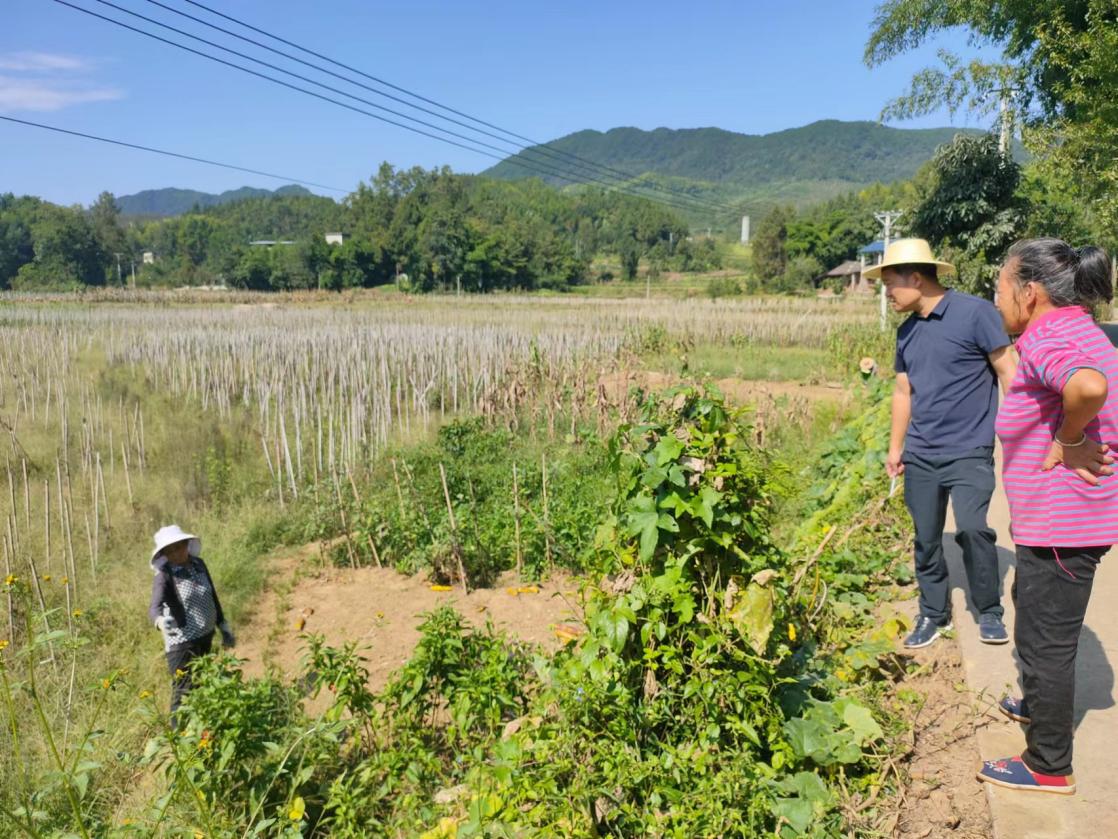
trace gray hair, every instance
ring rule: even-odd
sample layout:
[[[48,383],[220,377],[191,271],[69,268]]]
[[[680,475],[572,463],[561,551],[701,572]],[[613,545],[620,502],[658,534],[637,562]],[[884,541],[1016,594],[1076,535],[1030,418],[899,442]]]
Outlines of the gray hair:
[[[1103,249],[1092,246],[1073,248],[1063,240],[1052,238],[1040,238],[1016,242],[1008,252],[1007,259],[1016,259],[1016,278],[1020,286],[1033,281],[1044,288],[1053,305],[1058,307],[1078,305],[1090,309],[1099,304],[1110,302],[1113,297],[1113,281],[1109,256]]]

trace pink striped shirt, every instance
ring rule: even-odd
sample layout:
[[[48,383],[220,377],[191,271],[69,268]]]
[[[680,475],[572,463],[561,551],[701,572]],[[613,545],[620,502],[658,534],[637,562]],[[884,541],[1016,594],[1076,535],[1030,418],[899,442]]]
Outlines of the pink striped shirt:
[[[1104,409],[1086,428],[1087,436],[1118,448],[1118,352],[1086,311],[1076,306],[1051,310],[1032,322],[1015,344],[1021,358],[1017,372],[997,416],[996,431],[1004,449],[1003,482],[1010,506],[1012,538],[1016,544],[1034,547],[1073,547],[1108,546],[1118,543],[1118,474],[1101,478],[1098,486],[1091,486],[1062,464],[1047,472],[1040,470],[1062,418],[1062,389],[1076,369],[1095,369],[1107,377],[1109,393]]]

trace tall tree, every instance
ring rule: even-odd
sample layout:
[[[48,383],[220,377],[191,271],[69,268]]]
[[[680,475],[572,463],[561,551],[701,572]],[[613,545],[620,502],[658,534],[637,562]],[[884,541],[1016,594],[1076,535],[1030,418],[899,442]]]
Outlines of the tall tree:
[[[908,93],[888,105],[882,116],[902,117],[931,112],[940,106],[988,113],[1004,102],[1025,127],[1024,139],[1055,177],[1079,184],[1080,193],[1096,202],[1106,232],[1118,221],[1118,4],[1111,0],[888,0],[879,7],[864,57],[871,67],[918,47],[943,30],[959,27],[968,28],[976,40],[1002,48],[1002,62],[961,61],[956,55],[940,51],[940,64],[915,75]]]
[[[129,258],[124,231],[120,224],[120,210],[112,193],[105,191],[98,196],[97,201],[90,207],[89,217],[94,235],[107,261],[106,270],[115,282],[123,283],[123,264],[128,264]]]
[[[789,206],[777,206],[764,216],[759,223],[752,239],[752,255],[754,274],[764,283],[774,280],[784,274],[787,263],[785,244],[788,237],[788,227],[795,217],[795,210]]]

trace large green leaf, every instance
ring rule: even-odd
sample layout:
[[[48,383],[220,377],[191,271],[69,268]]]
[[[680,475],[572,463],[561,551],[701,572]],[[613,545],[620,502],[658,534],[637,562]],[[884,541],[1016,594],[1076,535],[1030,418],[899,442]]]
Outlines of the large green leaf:
[[[852,700],[839,700],[835,706],[846,705],[842,709],[842,717],[845,724],[851,729],[859,744],[861,745],[884,737],[884,733],[874,718],[871,711],[865,707]]]
[[[729,615],[731,621],[739,633],[758,654],[764,654],[774,623],[774,612],[773,595],[769,588],[751,582],[741,594],[735,599]]]

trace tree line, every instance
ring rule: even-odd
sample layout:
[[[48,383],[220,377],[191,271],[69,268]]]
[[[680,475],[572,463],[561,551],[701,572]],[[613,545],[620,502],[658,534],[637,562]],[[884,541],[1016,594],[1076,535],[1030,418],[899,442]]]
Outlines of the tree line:
[[[778,292],[808,291],[823,273],[846,260],[858,259],[861,248],[883,236],[873,212],[880,210],[901,210],[900,220],[893,226],[892,237],[917,236],[929,240],[938,254],[957,265],[959,275],[954,285],[973,293],[990,296],[996,280],[996,268],[1006,250],[1016,239],[1039,236],[1059,236],[1075,243],[1091,242],[1114,248],[1114,231],[1085,194],[1054,173],[1047,160],[1019,162],[1009,150],[1001,150],[998,135],[958,134],[950,143],[944,144],[911,180],[876,186],[798,211],[789,206],[774,207],[758,224],[752,246],[753,268],[762,289]]]
[[[623,279],[634,279],[642,258],[655,270],[703,271],[718,266],[718,251],[710,241],[691,241],[686,222],[670,209],[644,199],[588,187],[562,193],[538,181],[505,182],[438,169],[396,169],[384,163],[376,175],[339,202],[317,196],[277,196],[245,200],[158,220],[123,219],[112,195],[104,192],[90,208],[64,207],[30,196],[0,195],[0,288],[30,290],[128,284],[134,264],[138,286],[219,285],[262,290],[367,288],[392,283],[417,291],[448,289],[479,292],[507,289],[562,288],[591,281],[593,259],[606,255],[619,265]],[[343,233],[343,244],[327,245],[325,233]],[[292,244],[250,245],[257,239]],[[146,251],[154,255],[151,265],[139,258]]]

